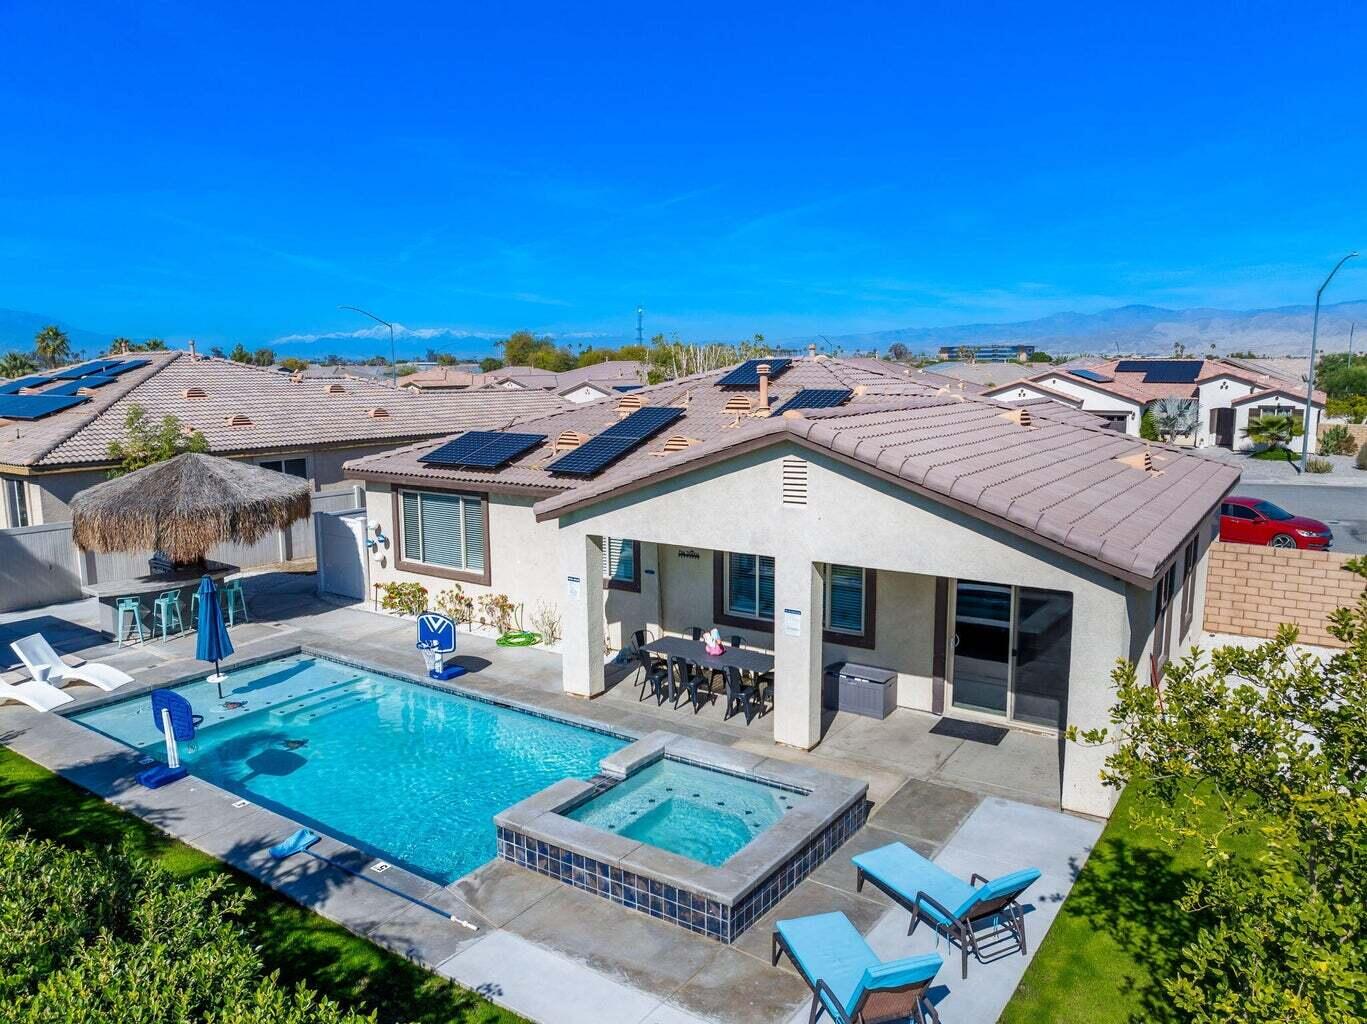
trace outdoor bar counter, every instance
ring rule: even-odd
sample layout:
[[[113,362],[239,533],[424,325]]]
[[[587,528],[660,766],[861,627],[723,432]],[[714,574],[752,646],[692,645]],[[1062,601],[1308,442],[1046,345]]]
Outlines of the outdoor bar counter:
[[[100,630],[116,639],[116,605],[119,598],[137,596],[141,601],[144,629],[151,635],[153,603],[160,594],[174,590],[179,591],[181,614],[187,629],[194,629],[190,607],[192,595],[197,592],[203,575],[210,575],[220,586],[225,578],[240,571],[240,566],[210,561],[199,567],[184,569],[166,573],[150,573],[143,576],[105,581],[82,586],[82,593],[98,599]]]

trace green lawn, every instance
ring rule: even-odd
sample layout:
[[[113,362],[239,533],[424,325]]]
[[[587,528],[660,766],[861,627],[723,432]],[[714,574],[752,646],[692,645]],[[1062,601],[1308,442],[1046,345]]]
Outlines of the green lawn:
[[[1130,826],[1130,814],[1135,801],[1127,790],[1001,1018],[1002,1024],[1035,1024],[1041,1020],[1058,1024],[1134,1024],[1175,1019],[1157,980],[1173,974],[1179,950],[1195,932],[1196,920],[1176,906],[1187,878],[1200,869],[1200,858],[1184,851],[1173,857],[1147,834]]]
[[[277,970],[288,985],[301,981],[315,990],[353,1008],[376,1012],[381,1022],[422,1022],[426,1024],[514,1024],[519,1018],[316,915],[210,857],[176,840],[6,749],[0,747],[0,813],[17,812],[27,831],[75,847],[103,846],[129,840],[141,854],[157,861],[177,876],[188,879],[212,873],[225,874],[254,895],[243,922],[259,947],[268,970]]]

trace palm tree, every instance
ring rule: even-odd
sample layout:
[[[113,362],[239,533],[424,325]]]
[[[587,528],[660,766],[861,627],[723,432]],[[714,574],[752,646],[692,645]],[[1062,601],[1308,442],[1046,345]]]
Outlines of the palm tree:
[[[144,351],[165,351],[167,347],[163,339],[153,337],[146,340],[140,348]]]
[[[1285,450],[1288,461],[1293,458],[1288,446],[1293,438],[1302,434],[1302,428],[1298,418],[1288,413],[1267,413],[1250,419],[1243,433],[1256,445],[1266,450]]]
[[[35,335],[35,352],[39,360],[48,367],[58,366],[69,361],[72,356],[70,342],[67,334],[56,325],[47,325]]]
[[[116,355],[135,350],[136,346],[132,340],[126,337],[121,336],[114,338],[110,345],[109,350],[110,355]]]
[[[1150,407],[1156,427],[1161,438],[1170,443],[1177,437],[1193,435],[1196,431],[1199,417],[1197,400],[1191,399],[1170,397],[1157,400]]]
[[[38,367],[32,358],[26,353],[11,351],[0,357],[0,378],[15,379],[35,372]]]

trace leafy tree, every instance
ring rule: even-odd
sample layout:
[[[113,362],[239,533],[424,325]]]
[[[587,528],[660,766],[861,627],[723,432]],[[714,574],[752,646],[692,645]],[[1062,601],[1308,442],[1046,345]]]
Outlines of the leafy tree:
[[[252,355],[240,341],[233,348],[229,356],[232,361],[240,363],[252,363]]]
[[[185,452],[208,452],[208,443],[203,434],[196,430],[187,430],[174,415],[165,415],[158,425],[150,421],[145,410],[135,403],[129,409],[125,419],[125,438],[111,442],[108,449],[109,458],[118,464],[109,476],[118,476],[174,457]]]
[[[754,358],[761,358],[771,354],[769,347],[764,343],[762,334],[756,334],[753,341],[743,341],[736,344],[716,343],[701,345],[683,343],[677,336],[667,342],[663,334],[652,337],[649,375],[651,384],[709,371]]]
[[[10,351],[0,358],[0,378],[15,379],[36,372],[38,366],[34,360],[29,354],[16,351]]]
[[[138,346],[130,339],[120,335],[112,340],[109,349],[109,354],[113,355],[136,350]]]
[[[1237,350],[1228,353],[1228,358],[1251,359],[1255,359],[1260,358],[1258,354],[1250,350]]]
[[[303,359],[292,357],[285,357],[279,364],[281,369],[292,373],[302,371],[308,368],[309,362]]]
[[[275,361],[275,355],[272,349],[268,348],[260,348],[253,353],[251,361],[257,366],[262,367],[269,367],[273,365]]]
[[[907,359],[909,355],[909,349],[904,343],[896,342],[889,346],[887,353],[888,358],[894,361],[902,361]]]
[[[1270,413],[1257,417],[1251,417],[1243,433],[1257,445],[1273,450],[1285,450],[1288,459],[1292,458],[1288,446],[1292,440],[1304,433],[1299,418],[1283,413]]]
[[[1140,804],[1158,808],[1136,814],[1132,825],[1160,839],[1169,849],[1194,845],[1202,852],[1205,870],[1187,879],[1177,907],[1194,923],[1193,936],[1179,951],[1175,972],[1160,979],[1180,1019],[1198,1024],[1346,1024],[1367,1019],[1367,656],[1367,594],[1366,588],[1353,608],[1340,608],[1330,616],[1329,631],[1345,648],[1325,661],[1294,650],[1297,630],[1284,624],[1275,639],[1252,649],[1220,647],[1207,658],[1198,650],[1166,668],[1161,689],[1139,679],[1134,664],[1121,662],[1112,676],[1118,690],[1109,730],[1069,731],[1069,739],[1092,743],[1117,741],[1102,776],[1107,785],[1136,787]],[[1367,559],[1357,558],[1343,567],[1367,581]]]
[[[454,355],[442,352],[435,353],[429,350],[428,357],[428,361],[433,362],[440,366],[454,366],[457,361]]]
[[[167,347],[163,339],[154,337],[148,339],[141,344],[140,349],[144,351],[165,351]]]
[[[537,336],[525,329],[514,332],[497,344],[503,351],[502,359],[505,366],[529,366],[554,372],[561,372],[574,368],[576,361],[568,349],[556,346],[554,339],[549,336]]]
[[[216,345],[210,347],[209,353],[211,357],[221,359],[225,357],[223,347]]]
[[[417,367],[411,364],[400,364],[395,369],[396,376],[403,377],[415,374],[417,371]]]
[[[1316,371],[1316,385],[1332,398],[1344,398],[1367,395],[1367,360],[1360,355],[1350,358],[1348,353],[1330,353],[1319,358]]]
[[[366,361],[365,365],[372,366],[385,366],[389,365],[389,359],[382,355],[375,355]]]
[[[56,325],[47,325],[35,335],[35,353],[38,359],[44,366],[55,367],[70,361],[72,357],[72,351],[68,335]]]
[[[1046,352],[1036,351],[1029,356],[1029,362],[1034,363],[1050,363],[1054,361],[1053,357]]]
[[[1198,404],[1195,399],[1173,398],[1164,398],[1153,402],[1149,408],[1152,415],[1155,428],[1162,439],[1169,442],[1180,436],[1188,436],[1195,433],[1198,424],[1199,412]]]
[[[1155,415],[1151,409],[1146,409],[1141,416],[1139,433],[1142,440],[1157,441],[1161,439]]]
[[[481,372],[488,373],[502,368],[503,364],[502,360],[495,357],[485,357],[479,361],[479,365]]]

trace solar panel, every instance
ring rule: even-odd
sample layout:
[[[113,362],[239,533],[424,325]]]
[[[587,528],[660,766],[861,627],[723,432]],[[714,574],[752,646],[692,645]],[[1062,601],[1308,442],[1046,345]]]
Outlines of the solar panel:
[[[12,395],[0,396],[0,418],[16,420],[36,420],[78,405],[89,400],[86,396]]]
[[[1116,371],[1122,373],[1145,373],[1145,383],[1195,383],[1203,364],[1202,360],[1121,360],[1116,367]]]
[[[24,388],[39,387],[52,381],[54,377],[43,375],[35,375],[12,380],[0,386],[0,395],[12,395]]]
[[[590,476],[602,470],[644,443],[685,414],[683,408],[667,407],[648,407],[637,411],[577,448],[551,463],[546,469],[553,474]]]
[[[42,392],[43,395],[70,396],[75,395],[79,389],[96,389],[115,382],[118,378],[99,375],[93,375],[71,380],[66,380],[59,384]]]
[[[136,360],[118,361],[113,361],[105,368],[101,372],[105,374],[117,376],[125,373],[151,364],[151,360],[145,359],[134,359]]]
[[[68,368],[55,374],[53,379],[64,380],[70,380],[102,372],[110,367],[115,365],[120,361],[105,359]]]
[[[764,363],[770,366],[770,380],[775,379],[789,367],[792,361],[788,358],[776,358],[772,359],[753,359],[745,362],[718,381],[718,386],[724,388],[758,388],[758,367]]]
[[[853,394],[852,389],[801,389],[774,411],[773,415],[779,415],[786,411],[802,409],[816,409],[837,407],[844,404]]]
[[[546,440],[546,435],[540,434],[507,433],[495,431],[469,431],[460,437],[420,457],[419,461],[425,464],[453,467],[494,469],[503,465]]]
[[[1081,378],[1087,380],[1100,383],[1109,383],[1114,381],[1114,378],[1088,369],[1073,369],[1068,371],[1073,375]]]

